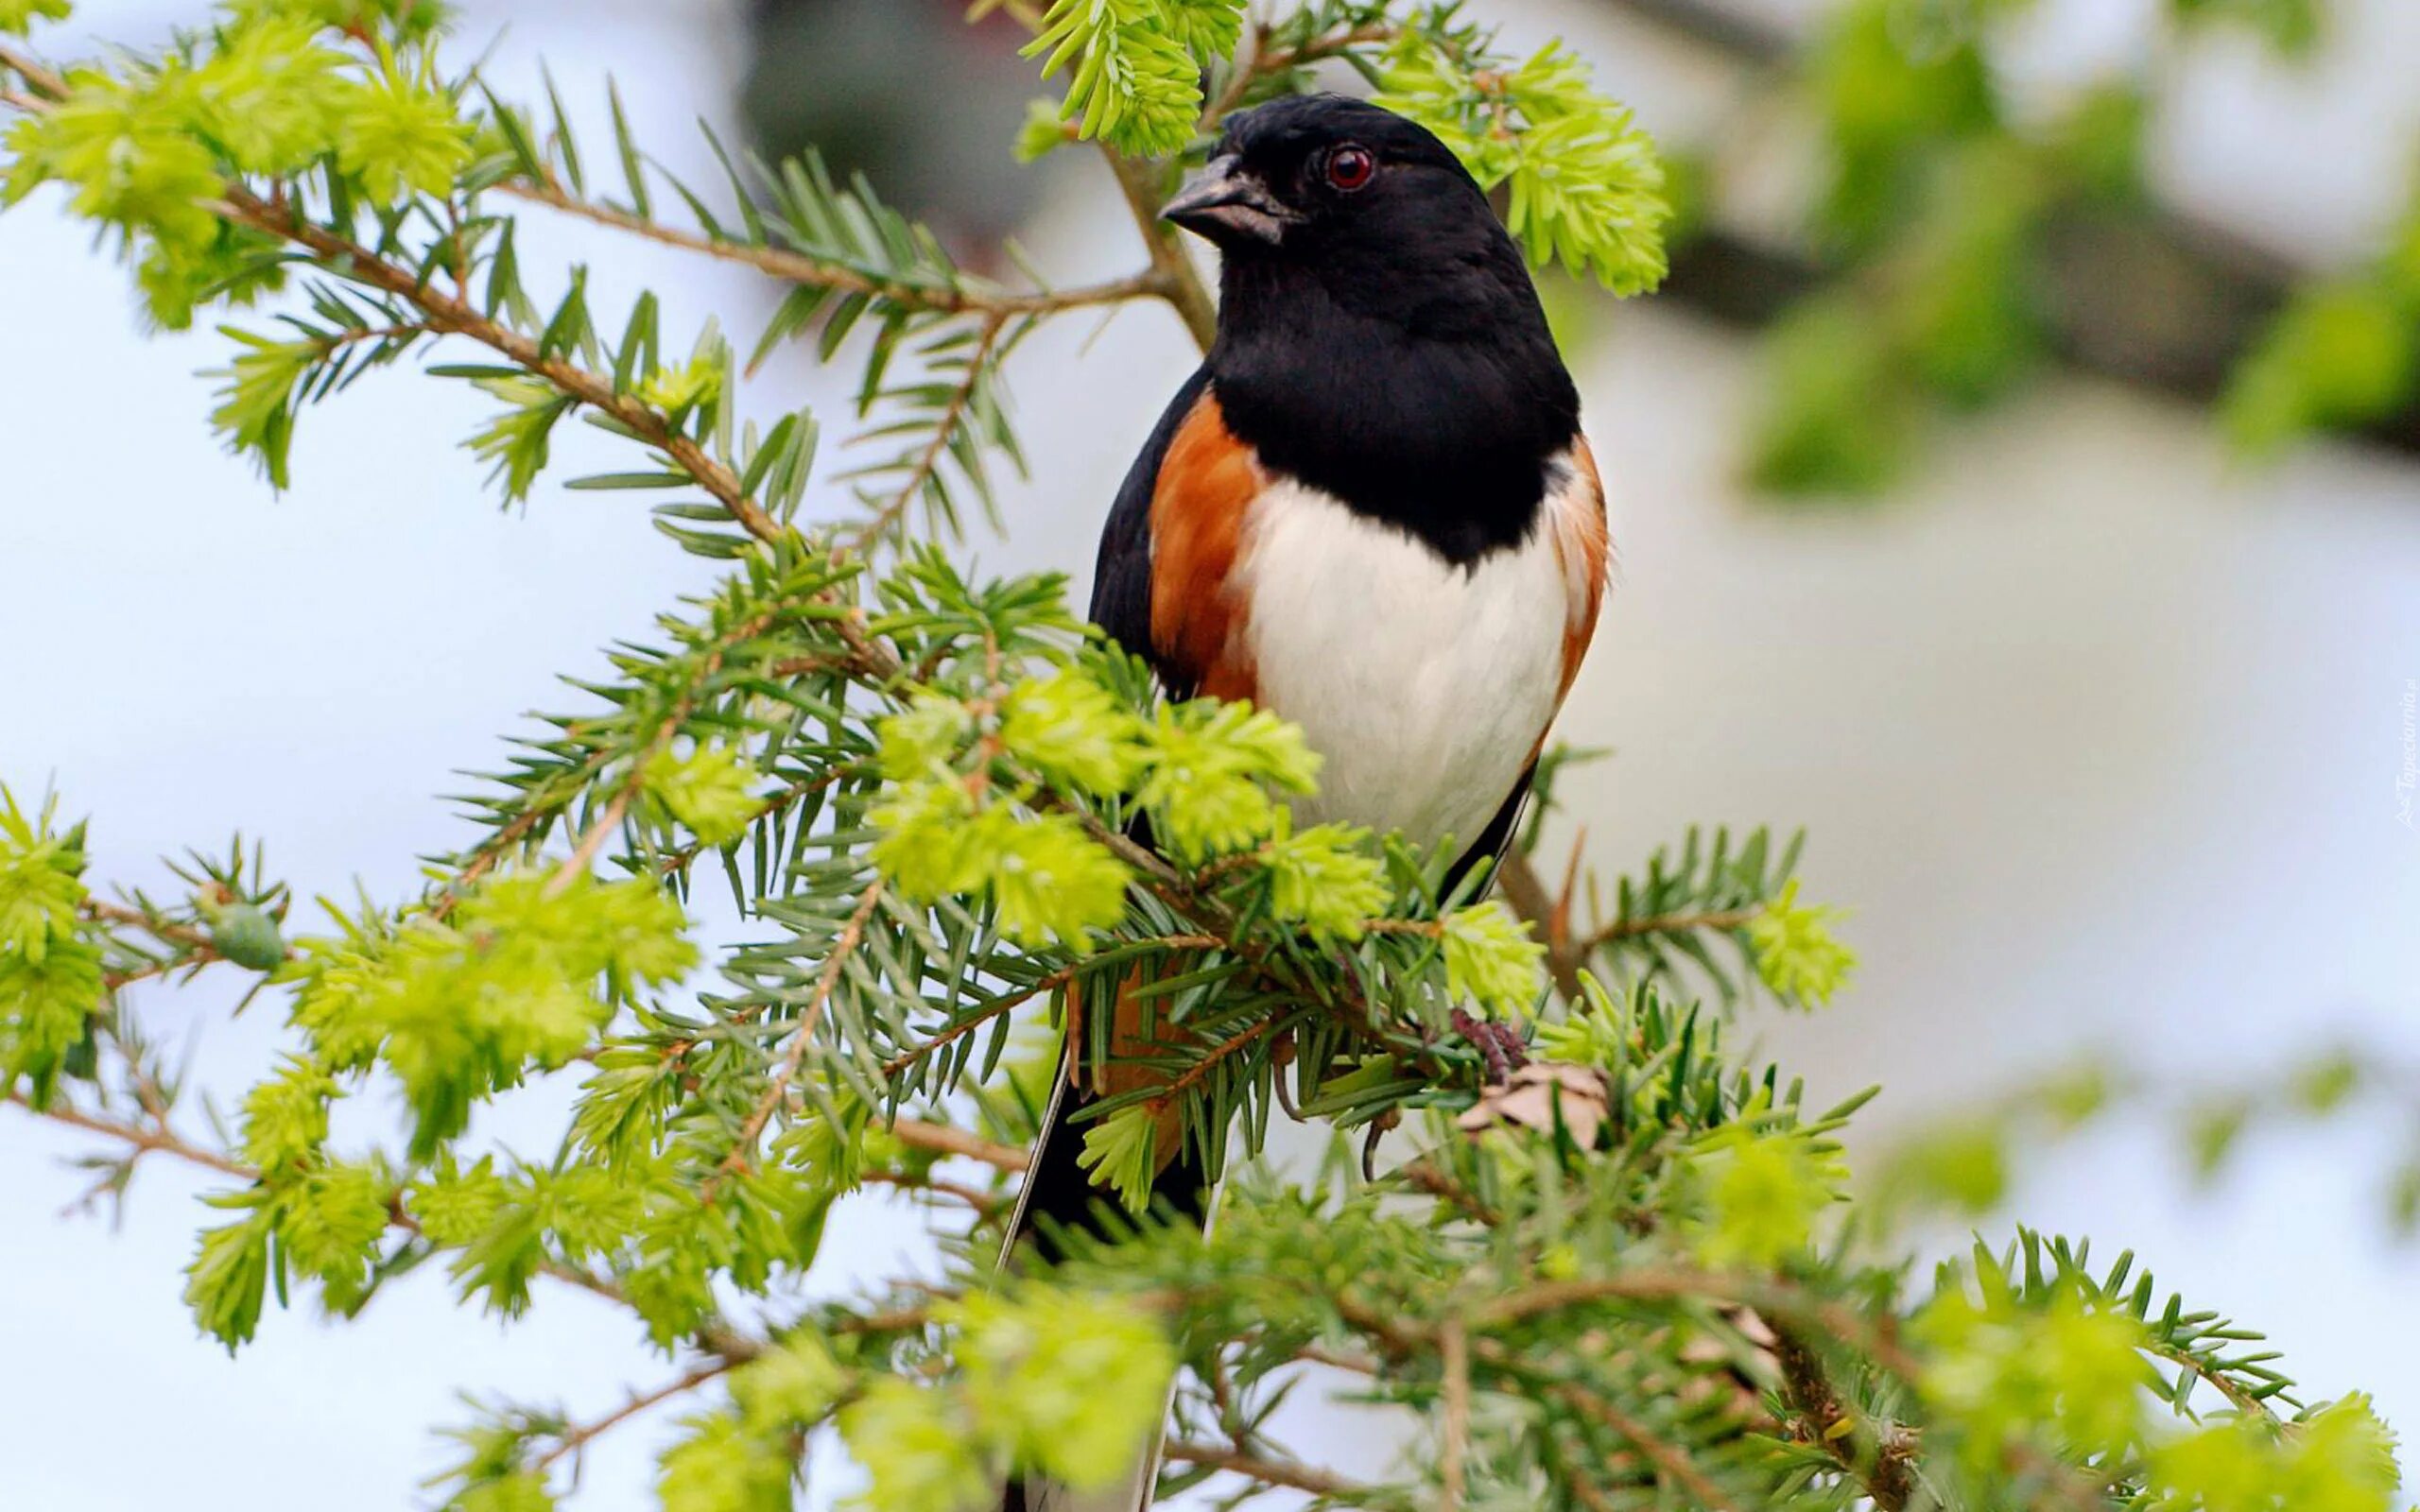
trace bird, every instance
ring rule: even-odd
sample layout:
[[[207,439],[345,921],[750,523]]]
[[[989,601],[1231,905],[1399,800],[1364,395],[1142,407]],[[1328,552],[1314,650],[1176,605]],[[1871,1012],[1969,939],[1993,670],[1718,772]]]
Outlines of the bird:
[[[1294,801],[1297,823],[1349,822],[1428,847],[1455,843],[1454,879],[1497,860],[1512,833],[1548,730],[1595,633],[1611,559],[1603,485],[1580,422],[1580,397],[1550,332],[1526,264],[1478,183],[1438,135],[1374,103],[1323,94],[1285,96],[1228,117],[1202,170],[1162,209],[1163,218],[1211,242],[1219,254],[1218,325],[1204,360],[1170,402],[1118,490],[1099,541],[1090,617],[1119,646],[1148,662],[1168,699],[1244,699],[1297,724],[1322,760],[1317,794]],[[1002,1251],[1005,1265],[1026,1246],[1051,1259],[1051,1234],[1091,1228],[1097,1198],[1078,1162],[1085,1104],[1132,1085],[1114,1064],[1086,1078],[1074,1036]],[[1100,1499],[1011,1476],[1003,1512],[1130,1512],[1147,1503],[1155,1450],[1132,1483]],[[1199,1160],[1167,1141],[1152,1197],[1168,1214],[1201,1221],[1210,1196]],[[1113,1046],[1133,1041],[1140,1011],[1120,1000]]]

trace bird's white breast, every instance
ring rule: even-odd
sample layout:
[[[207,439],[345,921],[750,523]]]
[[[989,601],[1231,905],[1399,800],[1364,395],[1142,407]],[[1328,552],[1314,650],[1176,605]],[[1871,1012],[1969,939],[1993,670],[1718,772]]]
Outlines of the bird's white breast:
[[[1509,796],[1552,717],[1560,697],[1573,585],[1554,525],[1557,512],[1578,501],[1552,498],[1529,538],[1463,568],[1408,533],[1353,511],[1328,494],[1292,483],[1267,489],[1251,507],[1244,524],[1245,626],[1261,703],[1298,724],[1325,760],[1317,795],[1295,805],[1301,822],[1340,821],[1404,833],[1419,844],[1475,840]]]

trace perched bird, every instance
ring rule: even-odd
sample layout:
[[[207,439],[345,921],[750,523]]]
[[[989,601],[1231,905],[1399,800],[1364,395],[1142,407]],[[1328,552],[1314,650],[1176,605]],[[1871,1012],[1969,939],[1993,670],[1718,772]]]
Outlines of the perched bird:
[[[1463,870],[1495,860],[1510,837],[1547,730],[1592,639],[1610,552],[1599,475],[1579,424],[1579,402],[1521,257],[1475,180],[1431,131],[1378,107],[1332,94],[1281,98],[1230,118],[1204,171],[1165,206],[1165,218],[1213,242],[1222,255],[1217,335],[1203,364],[1178,392],[1122,484],[1100,542],[1091,615],[1122,647],[1148,660],[1170,696],[1248,699],[1298,724],[1323,759],[1318,794],[1295,805],[1301,822],[1347,821],[1431,845],[1456,839]],[[1072,1052],[1012,1223],[1011,1248],[1043,1219],[1080,1228],[1095,1198],[1077,1161],[1084,1126],[1070,1116],[1123,1084],[1094,1085]],[[1153,1194],[1179,1212],[1200,1215],[1206,1200],[1201,1170],[1170,1147]],[[1075,1504],[1028,1480],[1007,1489],[1011,1512]],[[1115,1041],[1137,1035],[1138,1005],[1120,1003]],[[1096,1504],[1132,1512],[1149,1481]]]

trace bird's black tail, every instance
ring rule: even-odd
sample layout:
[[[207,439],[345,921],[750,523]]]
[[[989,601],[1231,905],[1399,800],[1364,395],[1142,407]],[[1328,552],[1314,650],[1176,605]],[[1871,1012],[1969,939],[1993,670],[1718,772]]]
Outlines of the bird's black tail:
[[[1102,1215],[1113,1196],[1093,1185],[1079,1161],[1085,1133],[1094,1121],[1076,1121],[1097,1095],[1079,1085],[1064,1065],[1045,1115],[1000,1259],[1000,1265],[1050,1263],[1061,1257],[1061,1237],[1084,1234],[1106,1237]],[[1079,1493],[1023,1469],[1012,1469],[999,1503],[999,1512],[1138,1512],[1148,1507],[1159,1463],[1160,1435],[1142,1446],[1133,1474],[1106,1492]],[[1200,1159],[1180,1149],[1154,1178],[1151,1205],[1163,1221],[1206,1223],[1212,1190]],[[1118,1390],[1119,1383],[1103,1382],[1098,1389]]]

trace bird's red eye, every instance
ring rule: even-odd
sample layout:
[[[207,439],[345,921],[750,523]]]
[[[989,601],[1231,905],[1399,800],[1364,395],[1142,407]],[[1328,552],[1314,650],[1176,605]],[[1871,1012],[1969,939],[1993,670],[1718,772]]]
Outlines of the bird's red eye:
[[[1359,146],[1348,145],[1337,148],[1328,156],[1326,169],[1329,181],[1337,189],[1348,192],[1358,190],[1368,184],[1374,176],[1376,163],[1374,154]]]

